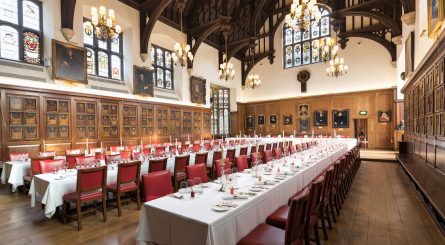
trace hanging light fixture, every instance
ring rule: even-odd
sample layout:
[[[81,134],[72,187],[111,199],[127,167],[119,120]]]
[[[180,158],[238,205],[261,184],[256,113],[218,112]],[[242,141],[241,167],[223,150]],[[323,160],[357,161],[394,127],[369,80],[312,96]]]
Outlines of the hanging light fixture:
[[[261,82],[260,78],[258,74],[251,74],[247,76],[247,80],[246,85],[248,88],[255,89],[260,87],[261,86]],[[252,64],[254,67],[255,63],[255,51],[254,46],[251,50],[252,55],[253,53]]]
[[[320,40],[320,44],[319,46],[321,54],[321,60],[326,63],[328,61],[337,57],[337,54],[339,49],[338,44],[337,44],[335,39],[330,37],[325,37],[321,39]]]
[[[223,80],[224,79],[226,81],[234,79],[235,75],[235,71],[234,67],[232,63],[228,62],[228,48],[227,46],[228,32],[225,31],[223,34],[225,39],[225,53],[223,56],[224,63],[220,64],[219,74],[219,79]]]
[[[107,14],[107,8],[103,5],[103,1],[101,1],[101,5],[98,10],[95,6],[91,8],[91,22],[87,22],[87,25],[91,27],[94,26],[96,35],[99,40],[104,41],[115,38],[117,36],[121,33],[121,27],[115,24],[115,13],[113,9],[109,9]]]
[[[311,24],[311,18],[318,22],[321,18],[321,14],[317,5],[317,0],[293,0],[293,2],[291,5],[290,13],[286,15],[285,19],[285,23],[290,27],[296,31],[309,31]]]
[[[338,58],[338,57],[334,59],[331,59],[329,63],[331,65],[326,70],[328,76],[334,77],[338,78],[336,77],[344,75],[348,72],[348,66],[344,64],[344,58]]]
[[[194,58],[192,53],[190,51],[190,45],[185,42],[187,41],[182,41],[184,42],[177,42],[174,46],[174,53],[172,54],[172,58],[175,64],[180,63],[182,67],[186,66],[188,62],[192,63]],[[181,34],[183,31],[183,20],[182,15],[184,7],[185,9],[186,0],[179,0],[177,5],[180,12],[180,22]]]

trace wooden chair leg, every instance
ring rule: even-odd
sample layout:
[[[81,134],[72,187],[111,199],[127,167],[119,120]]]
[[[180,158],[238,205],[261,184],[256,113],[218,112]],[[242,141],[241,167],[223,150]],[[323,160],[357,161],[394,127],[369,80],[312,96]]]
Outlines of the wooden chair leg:
[[[137,204],[138,210],[140,210],[141,204],[140,195],[140,191],[138,187],[136,191]]]
[[[122,216],[121,205],[122,205],[121,202],[121,193],[119,192],[117,192],[117,200],[118,212],[118,216]]]
[[[63,214],[62,221],[63,219],[63,224],[66,224],[67,223],[67,219],[68,207],[66,207],[70,204],[66,202],[63,202]]]
[[[321,245],[319,234],[318,222],[317,222],[314,227],[313,229],[314,231],[315,241],[317,245]]]
[[[306,245],[310,245],[310,234],[309,229],[310,228],[306,227],[304,229],[304,244]]]
[[[326,216],[324,207],[322,206],[320,209],[320,213],[321,227],[323,231],[324,240],[328,240],[328,238],[326,224],[325,216]]]
[[[329,206],[324,207],[325,210],[324,211],[326,216],[325,216],[327,220],[328,226],[328,227],[331,231],[333,227],[332,228],[332,224],[331,217],[329,211]]]
[[[78,200],[76,204],[77,215],[78,225],[78,229],[79,231],[82,230],[82,219],[81,204]]]
[[[97,207],[97,202],[95,199],[93,202],[93,207],[94,209],[93,214],[96,215]]]
[[[333,200],[333,196],[331,195],[330,194],[329,201],[330,212],[329,212],[332,216],[334,223],[338,222],[336,220],[334,207]]]
[[[106,198],[105,194],[102,198],[102,203],[103,215],[103,219],[105,223],[107,221],[106,208]]]

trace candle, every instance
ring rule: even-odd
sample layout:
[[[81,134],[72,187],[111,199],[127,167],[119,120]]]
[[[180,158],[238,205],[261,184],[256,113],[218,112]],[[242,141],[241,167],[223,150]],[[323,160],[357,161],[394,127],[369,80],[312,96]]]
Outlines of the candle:
[[[123,141],[122,143],[122,137],[120,137],[120,145],[122,148],[123,143],[122,145]]]
[[[43,152],[46,152],[46,147],[45,140],[43,140]]]
[[[143,148],[143,141],[141,137],[140,142],[141,148]]]
[[[89,141],[87,137],[86,142],[86,149],[88,152],[89,146]]]
[[[101,149],[103,149],[103,142],[101,142]]]
[[[282,132],[282,136],[284,137],[284,129]]]
[[[188,134],[187,138],[188,136],[187,141],[190,141],[190,134]]]
[[[175,138],[175,147],[177,144],[177,138]]]
[[[151,146],[152,142],[152,136],[150,136],[150,140],[149,143]]]
[[[171,145],[171,135],[169,135],[169,142]]]
[[[296,133],[295,129],[293,132],[293,136],[295,137]]]

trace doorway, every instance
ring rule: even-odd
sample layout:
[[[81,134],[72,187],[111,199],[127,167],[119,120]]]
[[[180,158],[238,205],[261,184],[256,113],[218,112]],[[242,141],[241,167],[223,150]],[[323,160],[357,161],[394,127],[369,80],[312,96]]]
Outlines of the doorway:
[[[368,142],[368,119],[364,118],[360,118],[362,119],[353,119],[354,121],[354,132],[355,138],[357,138],[361,145],[361,147],[367,148]]]

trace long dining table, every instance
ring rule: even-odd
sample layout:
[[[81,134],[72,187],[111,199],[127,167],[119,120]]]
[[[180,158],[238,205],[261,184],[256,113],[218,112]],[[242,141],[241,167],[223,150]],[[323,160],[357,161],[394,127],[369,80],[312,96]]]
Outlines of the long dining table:
[[[250,171],[236,174],[234,185],[239,195],[233,196],[218,190],[222,187],[220,182],[212,182],[207,184],[207,188],[203,188],[202,194],[192,199],[188,193],[177,193],[144,203],[141,215],[136,239],[139,244],[153,243],[158,244],[179,244],[183,245],[192,244],[200,244],[221,245],[234,244],[265,220],[267,216],[280,206],[285,204],[291,196],[306,186],[333,163],[347,152],[351,144],[339,141],[332,143],[325,142],[322,146],[314,147],[308,150],[277,160],[261,169],[265,164],[259,166],[256,175]],[[215,206],[231,206],[224,212],[213,211]],[[273,166],[272,175],[267,169]],[[262,182],[259,182],[258,176],[262,176]],[[279,178],[285,172],[284,178]]]

